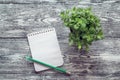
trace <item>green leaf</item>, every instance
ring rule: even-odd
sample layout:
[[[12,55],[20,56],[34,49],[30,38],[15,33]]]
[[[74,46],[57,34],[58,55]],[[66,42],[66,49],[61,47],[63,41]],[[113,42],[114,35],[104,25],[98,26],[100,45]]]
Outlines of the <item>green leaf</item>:
[[[76,17],[76,21],[80,24],[84,23],[83,22],[81,19],[77,18]]]
[[[75,11],[76,9],[76,7],[72,7],[74,8],[71,10]]]
[[[83,23],[81,24],[82,28],[85,28],[87,26],[85,25],[87,24]]]
[[[75,25],[74,24],[74,28],[75,30],[79,29],[79,26]]]
[[[85,35],[82,36],[83,39],[86,39],[87,37],[86,33]]]
[[[104,38],[102,30],[100,30],[97,35],[97,39],[99,40]]]
[[[66,21],[64,24],[65,26],[69,26],[69,25]]]
[[[80,50],[82,47],[81,43],[79,41],[78,43],[78,49]]]
[[[64,16],[64,12],[62,11],[60,14],[61,18],[62,17]]]
[[[88,42],[91,41],[91,38],[89,34],[87,37],[87,40]]]
[[[101,35],[97,35],[97,39],[99,40],[103,38],[102,37]]]
[[[87,44],[85,44],[85,49],[88,53],[89,49],[89,45]]]
[[[94,34],[96,31],[94,27],[90,27],[89,29],[90,33]]]
[[[61,12],[61,15],[60,16],[63,21],[65,26],[69,28],[70,28],[69,41],[69,45],[73,45],[73,44],[77,46],[79,48],[77,49],[81,49],[84,46],[87,52],[89,49],[89,45],[91,45],[93,41],[100,40],[98,39],[103,39],[104,37],[102,29],[100,22],[100,19],[93,13],[92,12],[91,8],[77,8],[76,7],[72,8],[72,9]]]

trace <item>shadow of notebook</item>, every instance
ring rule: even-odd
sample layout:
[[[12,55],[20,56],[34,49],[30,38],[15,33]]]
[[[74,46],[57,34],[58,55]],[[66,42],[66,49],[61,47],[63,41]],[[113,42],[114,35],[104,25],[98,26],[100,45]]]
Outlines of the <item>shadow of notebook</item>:
[[[59,45],[57,38],[56,33],[54,28],[45,28],[38,32],[34,32],[27,35],[30,48],[32,56],[34,59],[38,60],[43,62],[57,67],[58,66],[64,65],[63,64],[63,57],[62,57]],[[49,68],[39,64],[35,63],[34,64],[35,70],[36,72],[45,70],[49,69]]]

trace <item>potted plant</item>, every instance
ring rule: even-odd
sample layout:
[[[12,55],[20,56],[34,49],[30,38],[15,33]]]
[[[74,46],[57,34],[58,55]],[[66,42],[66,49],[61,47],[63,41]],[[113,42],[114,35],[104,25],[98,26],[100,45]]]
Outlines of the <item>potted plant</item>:
[[[70,29],[69,38],[69,43],[70,45],[74,45],[77,46],[77,47],[79,50],[84,49],[87,51],[89,50],[89,45],[91,45],[93,41],[99,40],[104,38],[103,35],[103,33],[102,28],[100,23],[100,19],[92,13],[91,8],[77,8],[75,7],[69,10],[64,11],[60,13],[60,16],[64,23],[64,25]]]

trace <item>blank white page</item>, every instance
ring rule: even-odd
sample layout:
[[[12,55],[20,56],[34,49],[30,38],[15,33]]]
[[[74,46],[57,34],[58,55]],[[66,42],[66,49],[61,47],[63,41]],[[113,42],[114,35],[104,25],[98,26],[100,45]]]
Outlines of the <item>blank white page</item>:
[[[32,58],[33,58],[35,59],[43,62],[57,67],[58,66],[64,65],[63,64],[63,59],[60,49],[56,34],[55,29],[56,28],[45,28],[38,32],[34,32],[27,35],[30,48],[32,56]],[[49,68],[39,64],[35,63],[34,64],[35,70],[36,72],[44,70],[49,69]]]

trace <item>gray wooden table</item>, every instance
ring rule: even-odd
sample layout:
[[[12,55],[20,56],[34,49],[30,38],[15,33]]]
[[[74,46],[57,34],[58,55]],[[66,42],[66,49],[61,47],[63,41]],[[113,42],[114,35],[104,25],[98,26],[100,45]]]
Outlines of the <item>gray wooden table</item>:
[[[120,1],[118,0],[82,0],[78,2],[80,0],[0,0],[0,80],[120,80]],[[91,57],[87,57],[86,54],[82,54],[77,51],[74,47],[68,45],[68,37],[69,29],[63,26],[61,19],[60,21],[59,13],[64,10],[69,9],[74,6],[81,7],[87,7],[91,6],[93,8],[93,12],[98,16],[100,17],[105,36],[104,40],[97,41],[93,43],[90,47],[90,50],[88,54]],[[61,50],[64,57],[64,64],[62,67],[72,72],[72,76],[67,76],[50,70],[38,73],[35,72],[34,69],[33,63],[31,62],[26,61],[24,57],[30,53],[29,47],[27,39],[26,34],[33,31],[37,31],[45,27],[55,27],[57,34]]]

